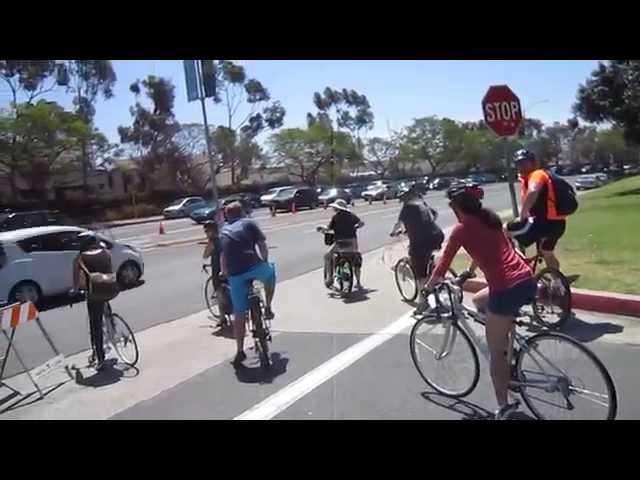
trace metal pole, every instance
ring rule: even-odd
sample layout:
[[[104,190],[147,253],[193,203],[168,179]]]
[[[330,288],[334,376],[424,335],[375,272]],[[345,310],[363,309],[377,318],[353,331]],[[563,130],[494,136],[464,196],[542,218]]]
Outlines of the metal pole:
[[[512,163],[511,159],[508,154],[508,144],[506,139],[504,139],[503,142],[508,181],[512,207],[512,211],[514,218],[518,218],[519,214],[514,182],[515,172]]]
[[[205,99],[202,75],[200,66],[200,62],[196,61],[195,63],[197,75],[198,83],[199,97],[201,104],[203,117],[203,121],[206,140],[207,150],[211,176],[212,194],[212,201],[217,210],[218,204],[218,194],[216,174],[216,166],[213,158],[212,149],[210,138],[209,128],[206,110]]]

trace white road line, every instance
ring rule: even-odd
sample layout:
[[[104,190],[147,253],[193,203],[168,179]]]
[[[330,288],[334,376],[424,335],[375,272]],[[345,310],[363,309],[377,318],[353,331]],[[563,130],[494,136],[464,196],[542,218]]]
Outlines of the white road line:
[[[391,324],[340,353],[323,364],[251,408],[234,418],[234,420],[267,420],[271,419],[301,398],[351,365],[371,351],[408,327],[412,325],[415,321],[410,311]]]

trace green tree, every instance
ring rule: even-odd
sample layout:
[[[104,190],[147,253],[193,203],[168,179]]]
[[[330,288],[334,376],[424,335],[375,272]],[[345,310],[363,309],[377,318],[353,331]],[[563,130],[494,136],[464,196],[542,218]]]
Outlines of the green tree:
[[[257,152],[254,140],[261,133],[267,130],[274,130],[280,128],[283,124],[286,111],[278,101],[271,101],[271,96],[268,90],[259,80],[248,77],[244,67],[228,60],[217,61],[216,69],[217,91],[214,101],[223,105],[227,119],[226,125],[217,128],[226,128],[227,132],[222,131],[212,134],[213,144],[220,157],[224,157],[224,166],[231,170],[231,180],[234,185],[248,174],[247,158],[256,156],[247,154],[252,151]],[[236,175],[239,168],[241,175]]]
[[[175,86],[167,79],[151,75],[142,81],[138,80],[130,85],[130,91],[134,94],[136,101],[135,105],[129,109],[133,119],[131,127],[119,126],[118,131],[122,143],[134,147],[135,151],[136,162],[140,168],[144,188],[148,191],[154,190],[153,177],[160,167],[164,167],[174,183],[178,182],[179,172],[183,171],[188,160],[175,141],[175,137],[182,128],[175,118],[174,110],[175,94]],[[151,106],[147,107],[140,102],[143,93],[151,102]]]
[[[386,139],[378,137],[369,138],[366,144],[366,153],[367,165],[379,176],[384,178],[397,162],[400,154],[400,149],[397,141],[393,139]]]
[[[95,114],[95,104],[99,96],[107,100],[113,97],[113,90],[117,77],[110,60],[72,60],[65,63],[66,71],[59,80],[61,84],[66,84],[67,92],[73,92],[74,97],[73,101],[78,115],[89,125],[93,125]],[[92,154],[100,151],[101,146],[89,144],[89,138],[81,139],[81,161],[83,177],[83,186],[87,191],[88,172],[93,162],[95,166],[95,158]]]
[[[436,174],[444,164],[444,157],[441,155],[443,150],[443,132],[441,120],[435,116],[431,116],[414,119],[411,124],[402,130],[399,134],[400,145],[399,146],[400,152],[399,153],[401,161],[410,163],[414,165],[419,162],[425,161],[430,165],[432,174]]]
[[[94,131],[76,114],[66,111],[58,103],[39,100],[36,104],[26,103],[17,106],[18,114],[9,126],[10,132],[16,139],[15,147],[16,169],[19,174],[28,181],[31,188],[42,201],[46,201],[46,193],[50,179],[53,174],[69,171],[74,167],[72,154],[78,149],[81,139],[104,140],[104,136]]]
[[[577,100],[573,107],[574,111],[579,117],[588,122],[599,123],[609,122],[623,130],[625,140],[629,143],[640,144],[640,60],[612,60],[605,62],[601,62],[584,84],[580,85],[577,92]]]

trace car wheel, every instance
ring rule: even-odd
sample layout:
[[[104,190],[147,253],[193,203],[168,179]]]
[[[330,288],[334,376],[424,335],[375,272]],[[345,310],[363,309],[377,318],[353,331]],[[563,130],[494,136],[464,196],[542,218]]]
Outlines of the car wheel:
[[[40,301],[42,297],[42,293],[40,287],[35,282],[29,281],[22,281],[13,287],[9,295],[9,303],[24,302],[30,301],[37,305]]]
[[[126,261],[119,269],[117,275],[117,281],[121,288],[131,288],[137,285],[140,279],[141,275],[141,270],[139,266],[133,261]]]

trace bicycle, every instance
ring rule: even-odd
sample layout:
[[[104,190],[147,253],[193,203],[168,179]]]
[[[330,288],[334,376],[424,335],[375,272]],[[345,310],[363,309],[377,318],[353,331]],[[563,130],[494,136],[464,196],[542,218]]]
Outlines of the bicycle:
[[[202,269],[203,272],[209,275],[205,283],[204,290],[205,303],[214,320],[216,320],[221,328],[227,328],[231,326],[231,320],[229,315],[223,311],[218,297],[218,293],[214,287],[213,282],[213,275],[208,273],[211,268],[211,265],[203,264]],[[222,284],[226,282],[226,279],[221,279]]]
[[[525,249],[518,245],[514,239],[507,235],[519,256],[531,267],[535,275],[537,286],[537,294],[531,305],[533,320],[544,327],[555,330],[560,330],[566,325],[572,314],[572,295],[569,281],[561,271],[553,268],[546,267],[538,272],[537,267],[544,261],[538,244],[536,248],[536,254],[527,258]],[[559,311],[555,311],[554,307],[558,307]]]
[[[418,286],[416,280],[416,276],[409,256],[406,255],[401,258],[391,267],[394,273],[394,277],[397,288],[403,300],[407,302],[414,302],[418,295]],[[436,265],[435,256],[432,252],[426,266],[426,270],[424,278],[429,279]],[[406,232],[401,232],[393,236],[402,240],[403,242],[406,238]],[[458,277],[456,273],[451,267],[447,272],[452,279]]]
[[[135,366],[139,359],[139,349],[133,331],[123,318],[118,314],[113,312],[109,302],[105,302],[103,321],[103,345],[105,357],[113,350],[122,362],[131,367]],[[95,363],[96,359],[94,346],[92,343],[92,353],[89,359],[89,366]],[[86,291],[82,290],[77,292],[82,298],[86,298]]]
[[[355,251],[349,251],[352,247],[350,241],[342,240],[335,241],[333,231],[319,225],[316,230],[325,235],[325,244],[329,246],[336,242],[336,247],[332,255],[333,272],[330,271],[329,265],[325,261],[323,278],[325,286],[340,293],[344,296],[350,295],[353,289],[353,285],[355,272],[355,265],[362,264],[361,256],[359,252]]]
[[[269,344],[272,340],[270,328],[270,320],[267,319],[264,313],[265,305],[260,289],[256,285],[255,280],[250,283],[248,300],[249,306],[249,310],[248,321],[250,330],[254,340],[254,349],[258,354],[261,367],[265,370],[269,370],[272,367],[269,350]]]
[[[518,393],[534,416],[539,419],[555,419],[571,416],[580,409],[582,419],[588,418],[614,420],[617,413],[617,393],[609,372],[597,356],[580,342],[565,334],[547,331],[527,337],[516,332],[516,326],[523,326],[517,319],[511,335],[507,357],[512,370],[512,379],[509,386],[511,394]],[[461,286],[467,278],[462,276],[454,281],[446,280],[425,294],[433,294],[439,308],[419,319],[411,330],[409,344],[412,360],[422,379],[437,392],[448,397],[459,398],[469,395],[475,388],[479,380],[479,368],[478,349],[489,361],[489,353],[485,343],[477,337],[467,322],[468,318],[485,327],[484,316],[462,304],[458,292],[462,290]],[[447,371],[450,364],[456,366],[455,373]],[[448,304],[443,316],[443,297]],[[584,376],[577,373],[580,368],[587,372]],[[551,359],[554,352],[559,354],[557,359]],[[547,393],[550,398],[541,398]]]

